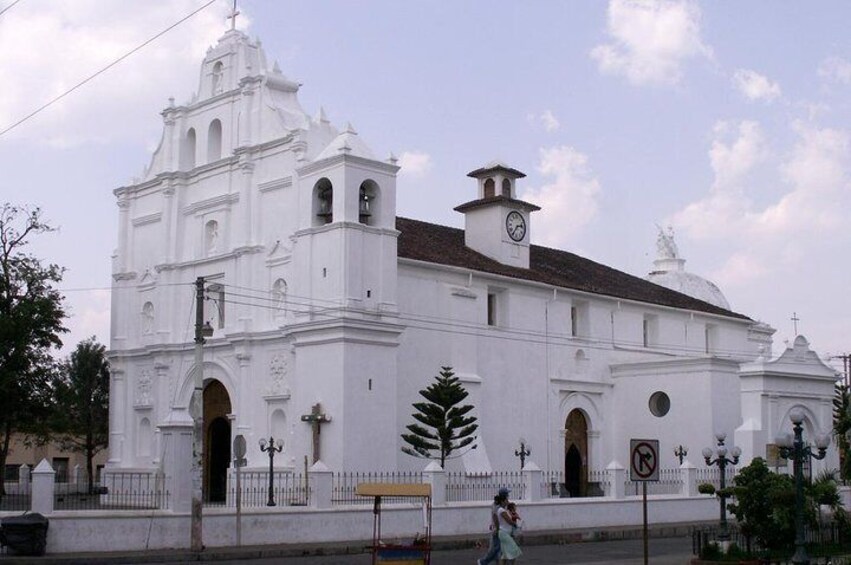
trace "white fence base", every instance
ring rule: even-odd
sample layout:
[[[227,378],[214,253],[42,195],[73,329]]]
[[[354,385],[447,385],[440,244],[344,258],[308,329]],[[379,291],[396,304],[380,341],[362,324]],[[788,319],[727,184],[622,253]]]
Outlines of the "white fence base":
[[[47,548],[48,553],[134,551],[189,548],[189,514],[176,514],[169,511],[86,512],[54,512],[50,517]],[[290,544],[347,541],[370,541],[372,533],[372,506],[319,509],[306,507],[246,508],[242,515],[242,545]],[[597,498],[544,500],[537,502],[520,502],[519,507],[527,532],[622,528],[630,530],[642,524],[642,498],[629,496],[623,499]],[[654,527],[695,522],[706,522],[717,518],[718,502],[714,497],[703,496],[691,498],[660,495],[648,499],[649,520]],[[482,502],[451,503],[433,509],[433,536],[459,535],[486,536],[490,504]],[[408,539],[423,531],[423,514],[420,506],[401,504],[383,506],[382,536],[385,540]],[[205,508],[203,523],[203,542],[208,548],[236,546],[236,518],[233,508]]]

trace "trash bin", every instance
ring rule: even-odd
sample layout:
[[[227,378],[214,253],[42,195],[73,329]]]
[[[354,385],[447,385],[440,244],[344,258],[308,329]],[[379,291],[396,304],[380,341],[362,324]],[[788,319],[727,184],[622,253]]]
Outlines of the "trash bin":
[[[39,556],[44,555],[46,547],[46,539],[49,522],[47,518],[38,513],[26,513],[20,516],[7,517],[0,520],[0,545],[7,546],[16,555],[24,555]]]

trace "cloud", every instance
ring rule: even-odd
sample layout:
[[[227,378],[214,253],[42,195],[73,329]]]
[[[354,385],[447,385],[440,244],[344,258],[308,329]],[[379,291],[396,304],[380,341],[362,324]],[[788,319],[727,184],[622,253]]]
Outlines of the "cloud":
[[[404,151],[399,158],[398,165],[401,167],[400,174],[407,175],[414,177],[421,177],[426,175],[432,168],[432,161],[431,156],[427,153],[419,151]]]
[[[543,113],[539,114],[531,113],[527,114],[527,120],[529,124],[536,127],[539,125],[543,127],[547,132],[557,131],[561,125],[559,121],[551,110],[547,109]]]
[[[777,98],[781,95],[781,89],[778,83],[770,81],[768,78],[752,70],[744,69],[739,69],[734,73],[733,82],[738,91],[751,101],[756,101],[761,100],[769,102]]]
[[[707,196],[687,205],[667,220],[690,238],[703,241],[715,240],[723,243],[729,258],[712,277],[722,285],[745,285],[783,269],[802,264],[822,246],[826,236],[840,237],[849,205],[849,152],[851,145],[848,132],[796,122],[791,126],[798,139],[782,157],[774,172],[780,182],[765,176],[755,179],[752,173],[757,165],[766,161],[769,153],[764,136],[756,122],[744,121],[737,124],[721,122],[714,129],[715,139],[708,154],[715,178]],[[759,187],[757,180],[764,184],[762,193],[777,194],[774,199],[759,207],[749,194]]]
[[[839,57],[829,57],[822,62],[818,70],[818,74],[823,78],[832,81],[844,84],[851,84],[851,62]]]
[[[0,18],[0,75],[16,79],[0,90],[0,130],[5,128],[122,56],[198,8],[200,4],[193,0],[176,0],[169,2],[127,2],[120,0],[77,0],[73,2],[49,1],[18,4]],[[70,146],[89,142],[106,143],[141,135],[156,136],[161,128],[158,113],[167,104],[162,85],[169,85],[179,102],[188,99],[197,85],[199,61],[204,52],[228,28],[225,19],[230,2],[222,0],[199,13],[7,134],[3,137],[62,146]]]
[[[66,302],[69,307],[70,316],[65,321],[70,332],[62,336],[63,346],[61,352],[64,355],[70,354],[75,348],[77,343],[94,335],[100,343],[109,345],[110,339],[110,313],[111,291],[103,289],[87,291],[76,291],[66,293]]]
[[[590,53],[602,73],[625,76],[632,84],[676,84],[681,77],[683,64],[688,60],[697,57],[711,57],[711,49],[704,44],[700,37],[700,11],[696,3],[688,0],[681,1],[667,0],[610,0],[607,15],[607,29],[611,42],[596,46]]]
[[[532,235],[537,243],[556,247],[563,246],[568,242],[569,238],[590,222],[597,214],[597,196],[600,191],[599,181],[594,177],[588,163],[588,157],[570,146],[539,149],[540,159],[537,170],[546,177],[552,177],[552,181],[538,188],[527,188],[521,196],[522,200],[527,200],[541,206],[542,210],[535,215]]]

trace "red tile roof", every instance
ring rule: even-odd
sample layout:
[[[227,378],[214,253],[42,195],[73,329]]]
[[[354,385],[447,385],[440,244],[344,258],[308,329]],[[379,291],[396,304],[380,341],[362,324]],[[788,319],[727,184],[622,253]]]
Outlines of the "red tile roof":
[[[721,308],[565,251],[534,245],[530,245],[530,269],[525,269],[508,266],[468,248],[464,243],[464,234],[463,230],[401,217],[397,217],[396,224],[397,230],[401,232],[398,241],[398,257],[464,268],[477,271],[548,284],[557,287],[577,290],[612,297],[748,320],[747,316]]]

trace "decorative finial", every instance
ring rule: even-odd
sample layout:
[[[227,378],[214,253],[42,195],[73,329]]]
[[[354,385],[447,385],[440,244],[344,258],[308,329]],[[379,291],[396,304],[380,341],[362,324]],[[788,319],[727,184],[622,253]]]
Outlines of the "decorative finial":
[[[317,121],[323,124],[327,124],[330,122],[329,121],[327,117],[323,106],[320,106],[319,111],[317,117]]]
[[[280,68],[279,64],[277,60],[275,60],[273,66],[273,72],[275,72],[277,74],[281,74],[282,72]]]
[[[793,316],[789,319],[794,322],[793,323],[793,328],[794,336],[798,336],[798,331],[797,322],[801,320],[798,318],[796,312],[793,312]]]
[[[387,159],[387,162],[392,165],[396,165],[398,161],[398,159],[395,154],[391,151]]]
[[[351,122],[347,122],[346,128],[344,132],[345,133],[354,134],[352,135],[357,135],[357,132],[352,125]]]
[[[657,224],[656,225],[659,231],[657,239],[657,253],[659,259],[678,259],[678,250],[674,238],[673,228],[668,226],[666,234],[665,230]]]

